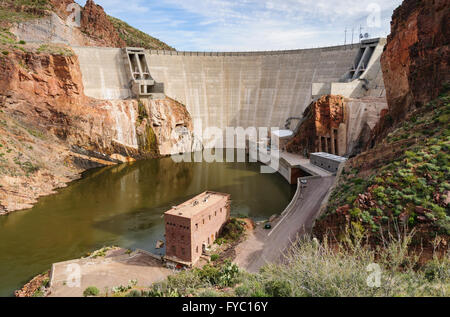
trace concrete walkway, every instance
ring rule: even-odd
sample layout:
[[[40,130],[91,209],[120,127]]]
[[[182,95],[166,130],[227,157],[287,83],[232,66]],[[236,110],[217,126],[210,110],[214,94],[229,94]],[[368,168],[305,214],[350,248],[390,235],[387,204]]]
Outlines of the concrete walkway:
[[[258,272],[261,267],[267,263],[278,262],[282,257],[283,251],[301,234],[310,231],[321,205],[322,201],[333,184],[335,176],[321,178],[310,179],[305,187],[301,190],[301,194],[294,198],[295,200],[282,216],[274,223],[272,223],[272,230],[266,230],[259,226],[248,236],[246,240],[236,247],[236,257],[233,262],[251,272]]]
[[[82,297],[85,289],[90,286],[96,286],[104,296],[107,287],[110,296],[112,295],[111,288],[117,286],[126,286],[130,284],[130,280],[137,280],[137,286],[148,287],[153,283],[165,280],[169,275],[173,274],[172,270],[166,268],[162,266],[162,262],[156,259],[145,252],[139,250],[129,254],[123,249],[119,248],[111,252],[109,251],[105,256],[94,258],[85,258],[58,263],[53,264],[49,297]],[[81,277],[77,280],[77,276]]]

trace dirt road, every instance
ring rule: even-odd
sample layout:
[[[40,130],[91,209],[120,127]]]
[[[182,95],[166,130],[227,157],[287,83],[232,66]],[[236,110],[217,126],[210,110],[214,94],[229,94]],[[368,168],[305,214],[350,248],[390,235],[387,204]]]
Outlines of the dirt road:
[[[257,272],[264,264],[276,262],[281,259],[284,250],[301,234],[310,230],[319,210],[321,204],[329,189],[333,184],[335,176],[308,180],[308,184],[302,189],[302,193],[294,203],[289,211],[274,222],[271,230],[266,230],[259,226],[250,234],[246,240],[236,247],[236,255],[234,262],[240,266],[250,272]]]

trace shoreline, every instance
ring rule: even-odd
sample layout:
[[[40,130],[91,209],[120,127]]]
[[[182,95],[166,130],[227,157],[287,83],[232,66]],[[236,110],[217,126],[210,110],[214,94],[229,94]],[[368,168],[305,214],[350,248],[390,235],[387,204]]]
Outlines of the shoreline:
[[[50,297],[54,296],[58,297],[65,294],[77,294],[81,296],[82,287],[74,291],[66,290],[66,283],[60,279],[61,273],[61,267],[74,264],[83,267],[89,267],[89,271],[98,271],[96,276],[103,276],[110,275],[103,268],[115,262],[119,262],[136,261],[136,258],[147,258],[143,262],[147,261],[152,258],[152,265],[146,267],[150,270],[156,267],[168,276],[177,272],[165,268],[162,258],[144,250],[136,249],[137,250],[126,249],[116,246],[112,246],[99,249],[89,253],[86,256],[52,264],[50,268],[45,272],[37,275],[24,284],[21,289],[14,291],[13,297]],[[228,259],[233,261],[236,256],[236,248],[241,244],[246,241],[257,227],[256,223],[250,218],[235,218],[244,222],[243,226],[244,230],[241,236],[235,241],[231,241],[221,244],[214,243],[209,256],[218,252],[219,258],[213,261],[211,258],[208,262],[204,258],[193,268],[198,268],[210,263],[217,265]],[[125,267],[115,268],[115,276],[120,276],[125,274],[126,278],[118,279],[113,285],[103,286],[103,288],[113,289],[114,286],[123,285],[123,280],[133,281],[132,276]],[[89,273],[87,278],[101,283],[97,278],[93,278],[93,273]],[[141,282],[137,279],[136,285],[143,282],[141,276]],[[157,278],[154,282],[160,282]],[[136,262],[131,262],[134,266]]]

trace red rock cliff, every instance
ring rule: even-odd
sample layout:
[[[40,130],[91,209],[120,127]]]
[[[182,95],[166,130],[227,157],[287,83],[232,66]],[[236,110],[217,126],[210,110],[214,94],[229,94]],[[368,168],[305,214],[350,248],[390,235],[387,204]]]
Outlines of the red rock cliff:
[[[302,115],[304,119],[296,135],[290,140],[286,146],[286,151],[306,155],[310,153],[323,151],[336,154],[339,152],[337,148],[337,134],[340,124],[344,122],[345,112],[345,105],[343,96],[326,95],[320,98],[309,106]]]
[[[126,45],[125,41],[120,37],[117,30],[109,19],[103,8],[92,0],[87,0],[84,8],[81,8],[81,25],[80,30],[85,36],[89,37],[90,41],[97,46],[114,47],[125,47]],[[66,19],[70,13],[67,9],[69,5],[75,4],[75,0],[51,0],[52,5],[54,10],[61,18]]]
[[[118,32],[108,18],[105,12],[101,6],[95,4],[93,0],[87,0],[82,12],[81,21],[81,31],[94,39],[103,46],[114,47],[125,47],[126,45],[125,41],[120,37]]]
[[[450,58],[449,48],[450,32],[449,24],[450,18],[450,0],[429,0],[425,1],[415,0],[405,0],[400,7],[396,9],[393,15],[391,25],[391,33],[388,38],[386,47],[381,59],[383,73],[389,107],[389,111],[380,122],[376,129],[375,138],[378,142],[386,135],[393,123],[403,120],[413,109],[420,107],[431,100],[437,97],[443,85],[449,82],[450,76],[449,62]]]

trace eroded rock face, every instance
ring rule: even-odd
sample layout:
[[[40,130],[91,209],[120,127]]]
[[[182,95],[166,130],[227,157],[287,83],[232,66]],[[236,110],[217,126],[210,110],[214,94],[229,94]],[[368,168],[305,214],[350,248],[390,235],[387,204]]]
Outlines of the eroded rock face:
[[[428,1],[412,0],[405,0],[401,6],[394,11],[391,24],[391,33],[388,38],[386,47],[381,59],[389,111],[377,127],[374,135],[375,141],[381,141],[393,124],[404,119],[412,110],[425,104],[438,96],[442,86],[450,81],[450,72],[449,65],[450,55],[449,50],[450,30],[448,22],[450,18],[450,6],[448,0],[432,0]]]
[[[80,6],[73,0],[50,0],[53,11],[44,12],[41,18],[16,24],[11,26],[11,32],[15,34],[19,39],[27,41],[39,41],[47,43],[63,43],[69,45],[112,47],[125,47],[126,43],[120,36],[118,31],[111,22],[102,7],[96,4],[91,0],[87,1],[84,8]],[[80,22],[74,18],[79,11],[80,15]],[[79,25],[73,23],[78,21]]]
[[[93,0],[87,0],[85,5],[82,11],[81,20],[81,31],[94,39],[98,43],[102,46],[113,47],[125,47],[126,45],[125,41],[120,37],[118,32],[108,18],[105,12],[101,6],[95,4]]]
[[[30,53],[15,51],[0,59],[0,213],[31,207],[38,197],[52,193],[55,188],[62,187],[68,182],[77,178],[85,169],[148,158],[191,150],[192,130],[191,117],[184,106],[169,99],[149,101],[127,100],[97,100],[84,95],[80,68],[77,56],[67,56]]]
[[[335,154],[339,154],[346,151],[343,150],[339,151],[338,140],[338,131],[341,124],[344,123],[345,109],[344,99],[342,96],[326,95],[320,98],[315,102],[308,106],[303,115],[304,119],[296,135],[290,140],[286,146],[286,151],[294,153],[298,153],[306,156],[310,153],[317,152],[326,152]]]
[[[325,95],[314,102],[306,109],[303,115],[303,120],[297,133],[289,142],[286,148],[288,152],[300,154],[306,156],[310,153],[317,152],[325,152],[343,156],[354,156],[362,152],[365,148],[370,140],[372,132],[380,117],[383,110],[386,109],[386,103],[384,98],[367,97],[355,99],[351,98],[345,98],[341,96]]]
[[[193,124],[189,114],[185,106],[178,102],[169,98],[162,100],[145,100],[145,106],[148,110],[150,115],[150,123],[153,128],[157,142],[160,155],[169,155],[195,151],[192,130],[193,132]]]

